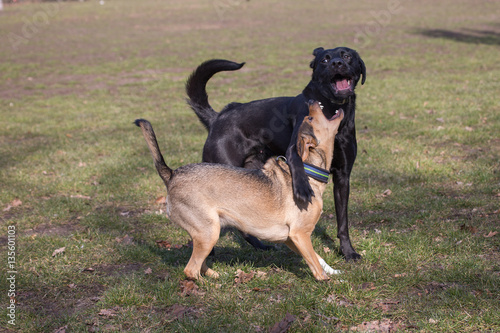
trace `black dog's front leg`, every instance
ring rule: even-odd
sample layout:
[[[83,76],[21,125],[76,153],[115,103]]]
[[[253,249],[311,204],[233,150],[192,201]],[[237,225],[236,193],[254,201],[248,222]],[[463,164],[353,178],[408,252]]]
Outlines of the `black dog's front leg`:
[[[354,249],[351,243],[349,234],[348,211],[348,204],[350,189],[350,175],[356,156],[357,146],[355,136],[350,136],[348,140],[341,140],[335,142],[334,156],[331,171],[333,176],[334,188],[334,197],[337,222],[337,236],[340,241],[340,248],[342,253],[347,261],[361,259],[361,256]]]
[[[287,161],[290,168],[292,179],[292,185],[295,199],[298,200],[299,207],[307,208],[308,203],[310,203],[314,194],[314,193],[309,183],[308,177],[305,172],[303,163],[297,152],[295,144],[291,144],[288,148],[286,154]]]
[[[348,204],[350,188],[349,181],[349,176],[337,177],[334,176],[334,194],[335,206],[337,221],[337,236],[340,241],[340,248],[342,253],[347,261],[361,259],[361,256],[354,249],[351,243],[349,234],[348,217]]]

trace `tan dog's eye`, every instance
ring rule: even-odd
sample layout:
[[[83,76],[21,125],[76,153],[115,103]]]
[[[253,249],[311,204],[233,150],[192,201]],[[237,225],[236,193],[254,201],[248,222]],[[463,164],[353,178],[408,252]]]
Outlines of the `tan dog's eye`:
[[[314,118],[311,116],[309,116],[308,119],[309,123],[310,121],[311,123]]]

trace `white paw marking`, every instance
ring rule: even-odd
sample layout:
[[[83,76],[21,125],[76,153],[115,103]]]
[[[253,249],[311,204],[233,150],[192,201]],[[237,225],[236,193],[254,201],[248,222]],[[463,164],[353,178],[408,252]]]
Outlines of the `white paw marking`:
[[[319,259],[319,262],[321,266],[324,270],[326,274],[331,275],[337,275],[343,273],[339,270],[336,270],[334,269],[325,262],[323,258]]]

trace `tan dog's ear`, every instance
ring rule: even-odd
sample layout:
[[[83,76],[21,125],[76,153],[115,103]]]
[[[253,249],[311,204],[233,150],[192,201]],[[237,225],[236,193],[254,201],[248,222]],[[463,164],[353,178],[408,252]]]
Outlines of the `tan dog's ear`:
[[[313,129],[309,122],[307,121],[309,117],[305,117],[304,121],[301,125],[299,129],[297,144],[296,146],[298,155],[301,157],[302,161],[304,161],[308,158],[309,154],[310,148],[315,148],[318,144],[317,139],[314,134]]]

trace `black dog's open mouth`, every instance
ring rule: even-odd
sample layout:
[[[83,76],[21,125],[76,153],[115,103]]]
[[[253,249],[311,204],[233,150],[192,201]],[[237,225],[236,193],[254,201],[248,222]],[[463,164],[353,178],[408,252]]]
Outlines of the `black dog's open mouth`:
[[[353,79],[349,77],[345,77],[337,75],[332,79],[332,80],[331,84],[334,89],[336,93],[351,92],[353,91]]]

